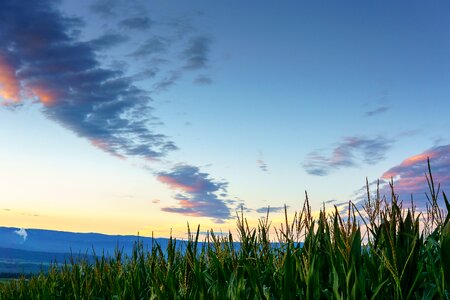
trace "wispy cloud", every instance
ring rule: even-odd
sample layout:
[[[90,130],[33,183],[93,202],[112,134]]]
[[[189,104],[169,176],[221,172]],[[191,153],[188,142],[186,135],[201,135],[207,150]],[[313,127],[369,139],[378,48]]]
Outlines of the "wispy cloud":
[[[150,28],[154,23],[149,17],[143,16],[136,16],[138,17],[133,17],[127,18],[119,22],[119,26],[125,28],[125,29],[142,30],[146,30]]]
[[[182,214],[184,215],[202,217],[211,217],[215,222],[220,223],[231,218],[230,208],[226,204],[227,199],[221,199],[222,195],[226,195],[227,182],[217,182],[210,178],[208,173],[201,173],[198,167],[187,165],[180,165],[174,167],[170,172],[159,172],[157,175],[158,180],[177,192],[175,198],[178,202],[178,206],[174,207],[166,207],[162,208],[163,211]]]
[[[268,208],[269,209],[269,213],[275,213],[279,212],[284,211],[284,206],[274,207],[270,207],[271,206],[267,207],[262,207],[255,210],[258,213],[267,213]],[[285,208],[289,208],[288,206]]]
[[[259,169],[264,172],[268,172],[268,166],[265,160],[264,159],[262,151],[259,151],[258,160],[257,158],[256,163]]]
[[[110,48],[116,46],[125,42],[128,40],[128,37],[124,35],[116,33],[107,33],[95,39],[94,39],[89,42],[92,47],[97,50],[109,49]]]
[[[322,202],[325,204],[329,204],[337,202],[337,200],[336,199],[333,199],[329,200]]]
[[[181,53],[180,57],[183,61],[183,66],[173,69],[161,79],[153,85],[154,89],[153,91],[157,93],[164,91],[175,84],[187,71],[196,71],[208,67],[211,38],[200,35],[195,37],[190,38],[185,48]],[[172,42],[170,39],[160,39],[159,38],[150,40],[131,55],[137,57],[145,57],[152,54],[166,51]],[[212,83],[212,78],[204,76],[199,76],[193,82],[200,85],[207,85]]]
[[[303,167],[310,175],[323,176],[327,175],[331,172],[338,169],[358,166],[361,162],[367,164],[372,165],[377,163],[383,159],[387,151],[392,145],[393,141],[380,136],[373,138],[351,137],[345,138],[335,146],[330,155],[325,155],[318,151],[316,151],[309,153],[304,162]]]
[[[119,3],[119,1],[115,0],[97,0],[90,5],[90,9],[95,13],[103,17],[112,17],[116,16],[116,10]]]
[[[368,117],[372,117],[385,113],[390,110],[390,105],[388,105],[388,101],[389,91],[385,89],[371,95],[370,100],[369,102],[365,104],[366,108],[367,106],[371,107],[366,109],[364,116]]]
[[[205,68],[208,63],[208,57],[210,50],[211,39],[205,36],[198,36],[190,39],[185,49],[182,53],[182,58],[186,59],[184,67],[186,69],[198,69]]]
[[[147,79],[154,78],[158,72],[158,69],[156,68],[151,68],[149,69],[145,69],[131,76],[131,80],[136,81],[144,80]]]
[[[256,162],[258,166],[261,171],[266,172],[268,171],[268,168],[266,162],[261,159],[258,159]]]
[[[154,92],[158,92],[165,91],[170,87],[174,85],[181,77],[181,73],[178,71],[173,71],[165,77],[161,79],[161,80],[154,84]]]
[[[389,107],[387,106],[382,106],[373,110],[367,111],[365,113],[366,116],[370,117],[384,113],[388,111],[389,109]]]
[[[146,158],[158,158],[175,149],[175,144],[162,134],[153,132],[147,122],[152,110],[148,93],[134,85],[132,81],[119,70],[102,68],[96,57],[96,52],[105,46],[106,40],[110,39],[109,43],[116,38],[110,37],[103,41],[103,45],[79,42],[70,33],[79,22],[63,17],[55,7],[53,1],[46,0],[29,2],[6,0],[0,2],[0,92],[4,103],[19,103],[28,98],[43,104],[43,111],[46,116],[79,135],[90,140],[92,144],[118,157],[135,156]]]
[[[213,83],[213,81],[209,76],[203,75],[199,75],[201,76],[196,77],[193,82],[194,83],[198,85],[209,85]]]
[[[28,235],[27,231],[23,228],[18,229],[20,230],[15,230],[14,233],[15,233],[21,237],[22,237],[24,242],[26,241]]]
[[[147,57],[154,54],[167,52],[169,48],[171,43],[170,39],[160,36],[153,36],[147,40],[141,45],[131,54],[130,55],[136,58],[142,58]]]

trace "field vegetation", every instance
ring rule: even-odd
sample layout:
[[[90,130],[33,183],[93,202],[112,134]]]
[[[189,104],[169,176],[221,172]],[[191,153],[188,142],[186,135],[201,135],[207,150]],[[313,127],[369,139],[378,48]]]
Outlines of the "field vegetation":
[[[242,212],[237,213],[237,226],[238,236],[217,234],[211,230],[204,241],[199,241],[199,227],[193,232],[189,230],[188,241],[182,242],[171,238],[166,249],[162,249],[156,242],[150,249],[144,249],[138,241],[131,256],[127,257],[119,249],[112,257],[98,256],[92,264],[80,259],[74,259],[62,265],[55,265],[46,273],[0,284],[0,299],[406,299],[450,299],[450,227],[449,216],[450,206],[447,196],[435,185],[430,169],[427,178],[429,187],[427,211],[421,212],[415,211],[413,203],[408,209],[404,208],[391,184],[391,194],[386,197],[380,195],[379,187],[374,197],[367,187],[367,199],[362,207],[350,202],[344,213],[336,208],[329,214],[323,208],[318,218],[313,219],[307,196],[302,209],[291,218],[285,213],[285,223],[276,229],[274,236],[269,235],[272,229],[268,211],[265,218],[260,219],[257,228],[250,227]],[[445,203],[445,208],[439,208],[438,197]]]

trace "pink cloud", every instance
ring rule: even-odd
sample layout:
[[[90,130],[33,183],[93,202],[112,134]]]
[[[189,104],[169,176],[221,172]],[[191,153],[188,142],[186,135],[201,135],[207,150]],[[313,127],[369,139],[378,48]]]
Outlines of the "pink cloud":
[[[426,178],[428,171],[427,158],[431,159],[430,160],[433,178],[435,185],[440,184],[441,186],[441,190],[450,190],[450,145],[444,145],[431,148],[422,153],[406,158],[402,163],[388,170],[382,175],[382,179],[387,180],[394,179],[394,184],[395,192],[404,200],[409,200],[410,195],[413,194],[415,201],[424,204],[426,200],[425,193],[428,192],[428,186]],[[389,185],[384,185],[383,190],[384,194],[390,194]]]

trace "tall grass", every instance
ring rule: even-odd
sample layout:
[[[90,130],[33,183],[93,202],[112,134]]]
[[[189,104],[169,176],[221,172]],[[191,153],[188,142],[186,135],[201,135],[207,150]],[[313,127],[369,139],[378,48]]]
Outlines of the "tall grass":
[[[48,273],[43,273],[29,279],[24,278],[0,285],[0,299],[450,299],[450,225],[449,218],[450,204],[445,194],[435,187],[430,168],[427,178],[429,187],[427,212],[419,213],[412,208],[404,210],[391,183],[390,202],[378,192],[372,197],[367,184],[367,199],[361,209],[350,202],[346,214],[341,213],[337,208],[328,215],[323,208],[317,220],[313,218],[307,195],[302,209],[290,220],[285,208],[285,223],[275,230],[277,243],[271,242],[272,225],[269,219],[269,210],[265,218],[260,219],[256,228],[250,227],[242,212],[237,213],[238,240],[231,235],[218,235],[211,230],[203,242],[199,241],[200,226],[193,232],[188,226],[188,241],[180,247],[180,242],[170,237],[167,249],[162,249],[156,242],[148,251],[138,242],[129,258],[118,250],[113,257],[99,257],[91,264],[83,260],[66,262],[62,267],[55,264]],[[438,196],[443,196],[446,208],[442,210],[438,204]]]

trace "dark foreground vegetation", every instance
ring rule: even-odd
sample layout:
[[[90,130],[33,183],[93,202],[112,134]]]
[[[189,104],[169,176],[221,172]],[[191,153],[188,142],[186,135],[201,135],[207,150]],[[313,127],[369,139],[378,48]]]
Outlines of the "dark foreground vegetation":
[[[373,197],[368,189],[367,199],[361,209],[350,202],[344,214],[336,209],[330,215],[322,211],[316,220],[312,217],[307,197],[302,209],[290,221],[286,212],[285,224],[276,229],[275,244],[269,238],[270,229],[269,214],[259,221],[257,228],[251,228],[241,213],[237,219],[238,241],[231,235],[217,235],[211,230],[203,243],[199,243],[199,232],[189,232],[189,240],[182,245],[174,239],[170,239],[167,249],[163,249],[156,243],[147,251],[138,242],[131,256],[127,257],[119,251],[112,257],[99,257],[92,263],[82,260],[72,260],[63,265],[55,265],[46,273],[0,284],[0,299],[450,299],[450,228],[449,217],[450,205],[446,195],[435,186],[430,172],[427,177],[430,191],[428,195],[428,210],[423,212],[403,208],[391,184],[392,193],[387,200],[378,193]],[[438,196],[444,200],[445,208],[441,209],[438,204]]]

